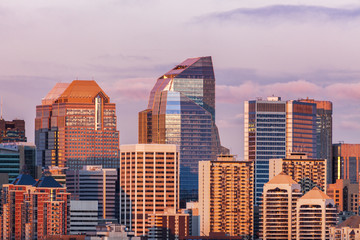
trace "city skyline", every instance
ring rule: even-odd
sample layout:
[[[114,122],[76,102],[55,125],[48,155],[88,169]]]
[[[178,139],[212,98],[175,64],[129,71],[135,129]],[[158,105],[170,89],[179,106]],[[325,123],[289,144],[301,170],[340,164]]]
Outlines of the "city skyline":
[[[1,93],[3,100],[3,118],[8,120],[16,118],[25,119],[28,141],[34,142],[34,107],[40,103],[39,99],[46,96],[47,91],[58,82],[67,82],[77,79],[95,79],[117,106],[117,113],[121,144],[132,144],[137,142],[136,125],[137,113],[146,107],[149,91],[161,74],[187,57],[212,56],[216,80],[217,122],[223,146],[228,146],[233,154],[237,154],[240,160],[243,156],[243,101],[256,97],[279,96],[286,100],[310,97],[333,102],[334,131],[333,142],[344,141],[350,143],[359,142],[356,133],[360,126],[357,120],[360,116],[355,103],[359,98],[359,77],[357,38],[360,32],[357,26],[360,20],[359,5],[355,0],[318,2],[302,1],[292,5],[284,1],[229,1],[219,4],[215,1],[200,2],[189,10],[184,3],[167,3],[163,1],[140,1],[115,3],[111,1],[72,4],[68,1],[53,3],[38,1],[31,4],[24,2],[2,4],[0,14],[2,22],[0,29],[6,37],[2,41],[0,63],[3,67],[0,75]],[[88,24],[99,11],[103,12],[93,24]],[[170,7],[175,10],[170,13],[165,10]],[[130,95],[135,96],[129,101],[125,100]],[[132,24],[124,23],[126,17]]]

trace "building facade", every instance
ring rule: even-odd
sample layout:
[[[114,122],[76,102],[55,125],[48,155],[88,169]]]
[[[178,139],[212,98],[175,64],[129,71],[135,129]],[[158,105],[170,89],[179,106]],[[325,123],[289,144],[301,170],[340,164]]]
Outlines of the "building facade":
[[[292,152],[302,152],[306,153],[311,157],[315,157],[316,153],[316,105],[312,103],[301,102],[292,100],[288,101],[281,101],[281,97],[269,97],[265,100],[261,100],[245,101],[244,108],[244,156],[245,160],[255,160],[255,203],[259,204],[263,189],[263,185],[269,181],[269,159],[284,158]]]
[[[86,234],[88,235],[96,233],[96,227],[98,224],[98,201],[78,200],[70,200],[70,235]]]
[[[360,156],[360,144],[348,144],[340,143],[338,144],[333,144],[333,158],[334,170],[333,175],[334,177],[333,182],[336,182],[336,179],[349,179],[351,183],[359,183]]]
[[[282,172],[274,177],[267,183],[264,186],[264,191],[261,210],[262,226],[262,239],[267,240],[274,239],[272,240],[285,239],[296,239],[296,204],[298,200],[302,195],[300,185],[294,181],[291,177]]]
[[[327,192],[326,190],[327,195],[333,199],[336,205],[339,212],[352,212],[356,214],[360,213],[359,212],[359,184],[357,183],[350,183],[350,179],[338,179],[337,178],[336,183],[327,185]]]
[[[333,200],[323,192],[316,187],[308,192],[297,201],[296,208],[297,215],[296,222],[296,240],[308,239],[321,240],[326,239],[330,239],[330,227],[335,226],[337,221],[337,211]]]
[[[327,167],[327,159],[318,159],[308,158],[307,153],[290,153],[286,158],[280,159],[269,159],[269,177],[270,179],[275,176],[281,172],[283,172],[288,175],[294,180],[301,185],[302,193],[304,194],[312,189],[316,186],[323,191],[326,191]]]
[[[332,102],[328,101],[322,101],[306,98],[308,99],[303,99],[299,100],[300,102],[315,103],[316,105],[316,156],[313,158],[322,159],[327,159],[327,184],[332,183],[333,179],[333,172],[332,149],[332,113],[333,111]]]
[[[116,123],[115,104],[110,102],[110,99],[95,81],[89,81],[75,80],[70,83],[57,83],[53,89],[42,100],[42,104],[36,107],[35,132],[35,143],[37,147],[37,158],[38,164],[46,168],[50,166],[55,166],[61,169],[68,168],[74,170],[81,169],[83,165],[101,165],[106,168],[119,168],[119,133],[116,127]]]
[[[120,147],[121,151],[120,160],[120,223],[127,226],[130,230],[135,232],[136,236],[143,236],[147,235],[150,226],[148,220],[149,214],[155,214],[162,213],[168,208],[179,209],[179,150],[176,145],[168,144],[137,144],[133,145],[123,145]]]
[[[218,157],[217,161],[203,161],[199,162],[199,204],[200,226],[200,234],[207,236],[212,232],[223,232],[230,236],[252,236],[253,234],[253,180],[253,161],[238,161],[231,155],[224,155]]]
[[[223,151],[227,152],[227,149],[221,147],[218,130],[215,124],[215,77],[211,57],[200,57],[198,58],[189,58],[166,73],[159,78],[150,93],[149,101],[147,109],[139,113],[139,143],[175,144],[180,146],[181,165],[180,192],[183,208],[186,201],[197,200],[198,189],[198,162],[204,160],[215,160],[218,154]]]
[[[26,142],[27,140],[26,136],[25,135],[25,121],[16,119],[11,121],[5,121],[1,116],[0,121],[0,143],[19,142]]]
[[[15,143],[6,143],[0,144],[0,174],[4,173],[8,173],[8,183],[12,183],[20,173],[25,172],[31,175],[35,179],[39,179],[42,173],[41,170],[41,166],[36,166],[36,147],[34,144],[23,142],[19,142]]]
[[[168,209],[163,212],[165,213],[151,214],[149,215],[150,229],[149,227],[148,240],[171,240],[180,239],[186,236],[189,236],[189,226],[190,222],[188,214],[176,212],[174,208]]]
[[[66,185],[69,193],[71,193],[71,198],[74,200],[81,200],[96,201],[98,204],[98,218],[104,220],[117,222],[119,218],[119,206],[118,174],[117,169],[110,169],[102,168],[102,166],[97,166],[89,165],[84,167],[80,170],[68,170],[66,174]]]
[[[330,229],[330,239],[335,240],[353,240],[360,239],[360,216],[356,215],[352,216],[345,221],[335,226],[331,226]]]
[[[43,176],[37,182],[29,175],[22,175],[18,176],[13,183],[3,185],[2,199],[2,211],[1,220],[2,226],[1,235],[2,239],[45,239],[49,236],[67,235],[69,231],[69,208],[68,204],[70,199],[70,193],[67,193],[65,188],[58,183],[50,176]]]

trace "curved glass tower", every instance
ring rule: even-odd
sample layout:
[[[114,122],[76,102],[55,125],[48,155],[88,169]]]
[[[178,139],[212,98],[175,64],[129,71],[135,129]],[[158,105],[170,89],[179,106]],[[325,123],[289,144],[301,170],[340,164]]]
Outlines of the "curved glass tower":
[[[157,81],[150,94],[149,101],[147,109],[139,113],[139,143],[147,143],[176,144],[180,146],[180,193],[181,205],[190,200],[197,200],[198,190],[198,162],[204,160],[215,160],[219,153],[226,149],[221,147],[217,128],[215,124],[215,79],[211,57],[201,57],[197,58],[191,58],[186,60],[160,77]]]

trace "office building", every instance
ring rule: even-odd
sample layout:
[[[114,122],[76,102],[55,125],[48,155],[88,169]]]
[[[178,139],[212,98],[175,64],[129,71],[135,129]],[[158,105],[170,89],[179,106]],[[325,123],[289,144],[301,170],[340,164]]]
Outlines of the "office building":
[[[184,208],[186,201],[197,200],[198,196],[198,162],[204,160],[215,160],[218,154],[222,152],[229,152],[226,148],[221,147],[218,130],[215,124],[215,79],[211,57],[200,57],[196,58],[189,58],[160,77],[151,91],[147,109],[139,113],[139,143],[175,144],[180,146],[181,163],[180,190],[181,203]]]
[[[117,169],[107,169],[100,166],[95,166],[90,165],[82,167],[84,168],[80,170],[68,170],[66,173],[66,185],[69,193],[71,193],[71,198],[74,200],[81,200],[96,201],[98,204],[98,218],[103,220],[117,222],[119,217],[118,215],[119,211],[118,205],[119,201],[118,194],[119,196],[118,185],[119,185],[118,178],[118,174]]]
[[[298,200],[302,195],[300,185],[294,181],[291,177],[283,173],[280,173],[264,185],[264,190],[261,215],[262,215],[262,239],[265,240],[292,239],[296,239],[296,204]]]
[[[73,235],[85,234],[87,235],[96,234],[96,227],[98,224],[98,201],[78,200],[70,200],[70,234]]]
[[[329,239],[330,234],[329,233],[331,226],[335,226],[337,221],[337,211],[333,200],[323,192],[316,187],[308,192],[297,201],[296,208],[297,215],[296,222],[296,239],[300,240],[305,239],[318,239],[320,240],[325,239]]]
[[[67,167],[72,170],[81,169],[85,165],[101,165],[106,168],[119,168],[119,133],[116,127],[116,123],[115,104],[110,102],[110,99],[95,81],[75,80],[70,83],[57,83],[53,89],[42,100],[42,104],[36,107],[35,132],[35,143],[37,147],[37,162],[44,167],[54,166],[58,167],[64,171]]]
[[[359,212],[359,184],[357,183],[350,183],[350,179],[338,179],[337,178],[336,183],[327,185],[327,192],[326,190],[327,195],[333,199],[339,212],[352,212],[356,214],[360,213]]]
[[[142,236],[147,235],[149,228],[148,215],[162,213],[168,208],[179,209],[179,151],[177,146],[172,144],[136,144],[134,145],[123,145],[120,147],[121,151],[120,164],[120,224],[126,225],[131,231],[134,231],[136,236]]]
[[[36,166],[36,147],[34,144],[23,142],[19,142],[15,143],[4,143],[0,144],[0,174],[8,174],[8,183],[13,182],[18,175],[23,172],[30,174],[33,178],[38,179],[40,178],[42,173],[41,166]]]
[[[350,183],[359,183],[360,155],[360,144],[350,144],[340,143],[338,144],[333,144],[333,157],[334,171],[333,175],[334,177],[333,182],[336,182],[336,179],[350,179]]]
[[[199,162],[199,203],[200,225],[200,235],[208,236],[210,232],[223,232],[230,236],[252,236],[253,232],[253,161],[238,161],[231,155],[222,155],[215,161],[203,161]]]
[[[327,163],[326,159],[318,159],[308,158],[307,153],[290,153],[287,158],[279,159],[269,159],[269,177],[270,179],[275,176],[281,172],[283,172],[288,175],[294,180],[301,185],[302,193],[304,194],[312,189],[316,186],[320,189],[324,191],[326,190],[327,168]]]
[[[162,213],[151,214],[147,217],[149,217],[150,226],[148,234],[148,240],[173,240],[181,238],[189,235],[189,216],[188,214],[176,212],[174,208],[168,208]]]
[[[199,202],[187,202],[186,204],[186,208],[183,212],[189,214],[189,236],[200,236],[200,223],[199,206]]]
[[[333,172],[332,149],[332,102],[328,101],[322,101],[306,98],[308,99],[303,99],[299,100],[300,102],[315,103],[316,105],[316,156],[313,158],[322,159],[327,159],[327,184],[332,183],[333,179]]]
[[[0,143],[19,142],[26,142],[27,140],[26,136],[25,135],[25,121],[16,119],[11,121],[5,121],[1,116],[0,121]]]
[[[37,182],[29,175],[22,174],[17,177],[13,183],[3,185],[2,200],[3,213],[0,217],[2,225],[1,236],[2,239],[45,239],[49,236],[67,235],[69,231],[69,208],[68,203],[70,199],[70,193],[67,193],[65,188],[60,185],[50,176],[44,175]]]
[[[330,239],[335,240],[341,240],[360,239],[360,216],[356,215],[352,216],[345,221],[335,226],[331,226],[330,229]]]
[[[282,101],[280,97],[269,97],[265,100],[260,99],[251,101],[245,101],[244,110],[244,156],[245,160],[255,160],[255,203],[259,204],[263,189],[263,185],[269,181],[269,159],[284,158],[291,152],[306,152],[310,158],[315,157],[316,151],[316,105],[313,103],[309,103],[290,100],[286,102]]]

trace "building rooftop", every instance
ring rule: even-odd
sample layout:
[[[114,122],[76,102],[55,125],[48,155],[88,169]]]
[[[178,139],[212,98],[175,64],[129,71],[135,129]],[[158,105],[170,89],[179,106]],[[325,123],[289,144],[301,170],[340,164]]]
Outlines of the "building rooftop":
[[[316,187],[313,188],[313,189],[308,192],[303,196],[302,195],[301,199],[333,199],[331,198],[322,191],[320,190]]]
[[[94,80],[75,80],[70,83],[57,83],[51,91],[47,94],[45,98],[43,98],[42,103],[44,105],[52,104],[56,101],[63,102],[74,102],[78,103],[80,102],[89,103],[93,102],[93,100],[97,95],[101,95],[105,100],[105,102],[109,102],[109,98]]]
[[[341,223],[337,226],[338,228],[345,227],[355,228],[359,228],[360,222],[360,216],[356,215],[349,217],[348,219]]]
[[[37,182],[32,185],[36,187],[53,188],[62,188],[63,186],[56,181],[52,176],[42,176]]]
[[[271,179],[267,184],[298,184],[298,183],[294,181],[291,177],[283,172],[280,173]]]
[[[32,185],[36,183],[36,181],[31,175],[25,174],[21,174],[11,183],[14,185]]]

